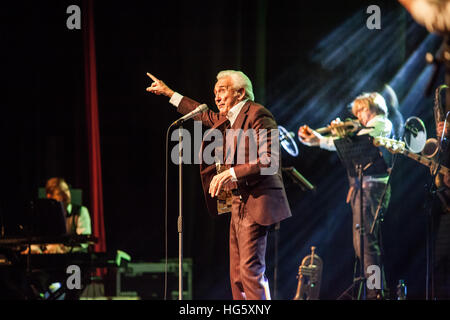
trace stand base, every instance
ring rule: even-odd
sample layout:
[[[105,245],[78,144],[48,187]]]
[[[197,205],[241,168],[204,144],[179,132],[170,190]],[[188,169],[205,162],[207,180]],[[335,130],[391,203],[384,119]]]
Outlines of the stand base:
[[[338,300],[357,300],[361,300],[361,294],[365,280],[364,278],[360,277],[353,279],[353,284],[344,291],[337,299]],[[355,298],[355,288],[358,288],[358,294],[356,295],[356,299]]]

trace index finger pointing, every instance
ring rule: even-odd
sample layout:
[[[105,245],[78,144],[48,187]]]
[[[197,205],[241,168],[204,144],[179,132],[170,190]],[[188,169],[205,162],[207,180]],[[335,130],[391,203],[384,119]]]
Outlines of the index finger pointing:
[[[159,81],[156,77],[151,74],[152,73],[147,72],[147,75],[154,81]]]

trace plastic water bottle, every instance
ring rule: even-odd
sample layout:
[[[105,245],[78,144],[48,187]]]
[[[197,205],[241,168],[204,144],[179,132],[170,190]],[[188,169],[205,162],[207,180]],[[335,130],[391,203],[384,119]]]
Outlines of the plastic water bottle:
[[[406,284],[404,280],[399,280],[399,282],[397,286],[397,300],[406,300],[407,294],[407,288]]]

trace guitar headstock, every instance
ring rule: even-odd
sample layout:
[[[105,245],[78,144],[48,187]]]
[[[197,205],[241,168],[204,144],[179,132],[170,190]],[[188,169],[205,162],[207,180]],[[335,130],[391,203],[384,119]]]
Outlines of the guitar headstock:
[[[374,145],[378,147],[381,146],[387,149],[389,152],[394,153],[403,153],[405,150],[405,142],[399,141],[396,140],[383,137],[374,137],[373,142]]]

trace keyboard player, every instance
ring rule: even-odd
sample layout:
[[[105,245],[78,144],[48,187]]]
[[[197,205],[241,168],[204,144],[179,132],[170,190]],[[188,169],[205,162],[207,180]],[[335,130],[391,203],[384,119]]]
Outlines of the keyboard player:
[[[70,190],[67,182],[61,177],[54,177],[47,180],[45,188],[46,198],[60,201],[65,212],[66,230],[66,236],[73,236],[80,235],[87,236],[91,235],[91,222],[89,212],[87,208],[83,206],[72,204],[72,199]],[[58,267],[59,263],[56,263],[56,266],[51,268],[46,267],[38,268],[34,268],[30,280],[35,292],[39,292],[41,296],[46,296],[54,292],[62,292],[61,297],[67,300],[78,300],[85,286],[88,282],[90,271],[86,269],[82,269],[83,278],[82,282],[84,287],[80,290],[63,290],[66,276],[65,264]],[[54,261],[65,260],[67,263],[71,261],[69,255],[73,253],[79,253],[88,252],[89,243],[70,243],[56,243],[34,244],[29,246],[32,255],[37,255],[45,260]],[[54,258],[63,258],[58,260],[53,259],[48,255],[55,256]],[[29,248],[21,253],[27,255]],[[61,288],[63,291],[53,289],[51,288]],[[37,261],[35,258],[31,261]],[[63,256],[67,255],[67,259]],[[41,223],[48,223],[43,221]]]
[[[72,235],[91,235],[91,222],[88,209],[84,206],[72,204],[71,199],[71,193],[68,185],[64,178],[58,177],[52,177],[46,182],[45,191],[47,198],[56,200],[62,202],[64,208],[66,212],[66,226],[67,234]],[[59,253],[59,254],[71,252],[87,252],[88,246],[87,242],[75,247],[66,246],[63,244],[48,244],[44,246],[32,245],[31,248],[31,253],[39,254],[40,253]]]

